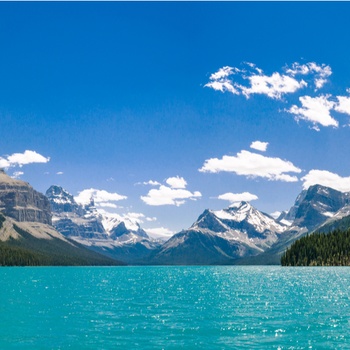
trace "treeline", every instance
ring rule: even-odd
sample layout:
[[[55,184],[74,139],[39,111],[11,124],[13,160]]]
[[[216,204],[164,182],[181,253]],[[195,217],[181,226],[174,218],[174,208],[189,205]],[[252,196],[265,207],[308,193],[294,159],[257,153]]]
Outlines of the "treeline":
[[[314,233],[301,238],[293,243],[289,249],[288,248],[281,258],[281,266],[350,266],[350,229],[342,230],[337,229],[329,233]]]
[[[22,248],[9,246],[1,241],[0,244],[0,266],[33,266],[48,265],[49,261],[48,257],[38,253],[32,252]]]
[[[67,242],[54,238],[50,239],[39,239],[34,237],[16,225],[13,225],[14,230],[21,236],[17,239],[10,238],[3,242],[0,239],[0,266],[82,266],[86,265],[91,266],[93,265],[102,266],[120,265],[121,263],[117,261],[89,250],[75,242],[67,240]],[[0,229],[4,222],[3,218],[0,214]]]

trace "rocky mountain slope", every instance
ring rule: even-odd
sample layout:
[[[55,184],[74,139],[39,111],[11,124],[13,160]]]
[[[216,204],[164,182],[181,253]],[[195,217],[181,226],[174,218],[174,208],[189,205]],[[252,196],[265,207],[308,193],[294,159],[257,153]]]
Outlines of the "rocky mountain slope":
[[[0,196],[1,200],[0,215],[0,265],[115,265],[120,263],[116,261],[99,254],[92,252],[79,244],[65,237],[57,231],[51,225],[51,216],[50,203],[44,195],[34,190],[28,183],[10,178],[4,171],[0,171]]]
[[[190,228],[175,235],[166,242],[152,257],[152,263],[161,264],[220,264],[229,263],[242,257],[256,255],[263,252],[270,247],[277,241],[282,232],[286,229],[285,225],[279,223],[270,216],[261,212],[246,202],[241,202],[226,209],[218,211],[206,210],[202,213],[194,224]]]
[[[59,186],[52,186],[47,193],[53,212],[53,224],[62,234],[91,249],[132,264],[250,264],[279,264],[281,254],[296,240],[308,233],[323,227],[335,226],[342,219],[350,215],[350,194],[341,192],[320,185],[316,185],[302,191],[289,211],[284,213],[276,220],[270,216],[261,212],[246,202],[241,202],[222,210],[205,210],[198,218],[189,229],[181,231],[162,244],[149,238],[144,230],[136,223],[116,214],[109,214],[96,210],[93,201],[84,206],[77,204],[73,196]]]
[[[280,264],[280,258],[283,253],[293,242],[309,233],[316,231],[326,232],[331,227],[337,227],[341,225],[340,221],[350,214],[350,193],[346,193],[335,190],[331,188],[319,185],[314,185],[303,191],[297,198],[295,203],[287,213],[278,219],[283,221],[286,217],[290,222],[290,226],[280,235],[279,240],[275,242],[272,246],[263,253],[251,258],[242,259],[239,263],[250,264],[263,264],[268,263]]]
[[[53,214],[53,224],[56,229],[65,236],[70,238],[88,248],[113,258],[129,263],[135,263],[146,258],[155,249],[159,247],[159,243],[149,238],[146,232],[142,229],[138,223],[128,218],[123,218],[117,214],[103,212],[95,208],[93,197],[87,205],[78,204],[69,192],[59,186],[52,186],[47,190],[46,195],[50,203]]]
[[[51,218],[51,213],[50,204],[47,198],[42,194],[36,191],[27,183],[23,181],[10,178],[1,168],[0,170],[0,212],[20,222],[22,221],[33,222],[38,222],[50,225],[52,223]]]

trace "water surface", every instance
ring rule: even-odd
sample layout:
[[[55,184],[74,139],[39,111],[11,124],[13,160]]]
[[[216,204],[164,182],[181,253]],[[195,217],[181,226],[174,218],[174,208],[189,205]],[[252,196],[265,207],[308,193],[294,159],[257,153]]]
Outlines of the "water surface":
[[[1,268],[0,311],[0,349],[136,349],[312,349],[337,349],[350,348],[350,268],[303,268],[219,266],[219,267],[54,267],[28,268]]]

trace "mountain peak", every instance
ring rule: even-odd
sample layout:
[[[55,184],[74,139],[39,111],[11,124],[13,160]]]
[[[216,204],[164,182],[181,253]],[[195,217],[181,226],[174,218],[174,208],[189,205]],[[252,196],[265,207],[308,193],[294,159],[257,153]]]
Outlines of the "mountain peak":
[[[246,201],[242,201],[238,202],[235,202],[231,204],[230,205],[227,209],[233,208],[236,209],[240,209],[240,208],[245,206],[250,207],[251,207],[250,203]]]
[[[46,196],[49,197],[61,197],[63,196],[72,197],[72,195],[62,187],[58,185],[52,185],[46,192]]]
[[[28,183],[21,180],[14,179],[7,175],[4,171],[0,171],[0,212],[14,219],[19,222],[37,222],[51,225],[52,221],[49,201],[47,199],[44,195],[34,190]]]
[[[14,186],[18,187],[19,186],[23,186],[32,188],[27,182],[17,179],[15,179],[11,177],[6,173],[4,169],[0,169],[0,186],[3,187]]]
[[[71,212],[82,213],[82,209],[76,202],[72,194],[71,194],[66,190],[62,187],[57,185],[53,185],[46,191],[46,195],[50,202],[51,206],[53,212]]]
[[[325,222],[328,218],[333,216],[336,212],[349,203],[349,193],[344,193],[329,187],[317,184],[309,187],[307,190],[302,192],[298,197],[296,203],[292,209],[294,208],[295,214],[293,226],[306,227],[310,232],[314,229]]]

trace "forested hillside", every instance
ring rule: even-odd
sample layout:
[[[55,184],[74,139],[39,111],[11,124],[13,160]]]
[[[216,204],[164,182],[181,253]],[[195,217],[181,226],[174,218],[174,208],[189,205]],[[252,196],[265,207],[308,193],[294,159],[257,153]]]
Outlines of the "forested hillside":
[[[345,230],[335,230],[329,233],[314,233],[301,238],[293,243],[289,249],[285,252],[281,258],[281,262],[282,266],[350,266],[350,229]]]

